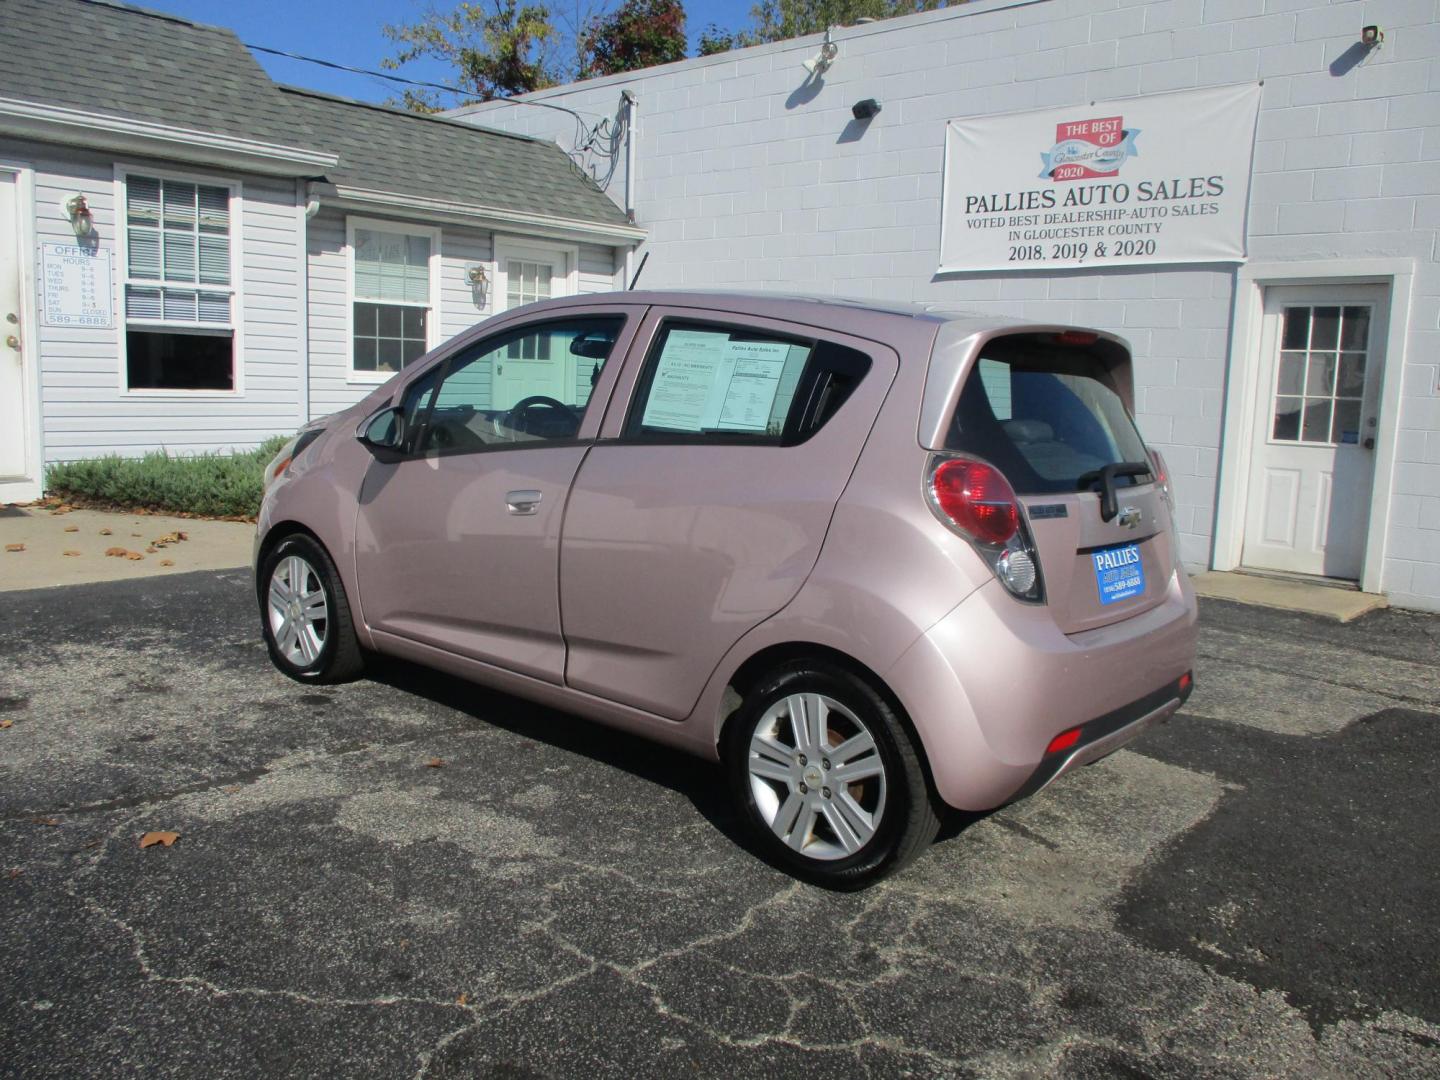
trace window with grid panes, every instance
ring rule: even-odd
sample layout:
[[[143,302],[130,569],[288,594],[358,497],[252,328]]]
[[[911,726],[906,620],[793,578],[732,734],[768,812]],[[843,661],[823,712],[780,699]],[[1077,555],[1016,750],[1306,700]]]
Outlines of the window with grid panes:
[[[126,275],[125,292],[127,383],[130,389],[233,390],[234,386],[231,188],[225,186],[128,174],[125,180]]]
[[[1362,306],[1287,307],[1284,309],[1280,358],[1277,368],[1272,429],[1272,441],[1326,445],[1351,444],[1359,442],[1369,341],[1370,308]]]
[[[392,373],[400,370],[426,352],[432,308],[430,289],[430,263],[433,252],[432,236],[357,226],[353,230],[353,370],[358,373]]]
[[[507,265],[506,279],[507,285],[507,310],[550,297],[553,266],[547,263],[518,260],[510,260]],[[551,359],[549,337],[536,335],[512,342],[508,348],[507,358],[514,360],[532,360],[547,361]]]

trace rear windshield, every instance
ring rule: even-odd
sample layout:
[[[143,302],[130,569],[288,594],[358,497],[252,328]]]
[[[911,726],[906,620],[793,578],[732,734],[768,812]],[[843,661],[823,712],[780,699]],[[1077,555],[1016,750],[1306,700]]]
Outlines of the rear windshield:
[[[1057,493],[1092,488],[1095,477],[1086,477],[1110,463],[1148,461],[1145,446],[1121,399],[1105,380],[1104,364],[1095,356],[1078,351],[1036,347],[1018,350],[997,343],[977,360],[963,389],[945,448],[975,455],[999,467],[1019,494]],[[1116,478],[1120,487],[1146,479]]]

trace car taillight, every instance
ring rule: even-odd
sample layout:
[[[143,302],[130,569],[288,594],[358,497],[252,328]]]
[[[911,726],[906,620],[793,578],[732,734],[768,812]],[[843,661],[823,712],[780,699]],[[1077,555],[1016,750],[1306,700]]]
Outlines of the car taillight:
[[[1037,555],[1014,491],[1004,474],[988,463],[969,458],[947,455],[932,455],[928,467],[929,506],[940,521],[965,538],[1012,594],[1027,601],[1044,601]]]
[[[1163,456],[1159,451],[1152,449],[1148,451],[1154,471],[1154,480],[1162,495],[1169,506],[1173,509],[1174,503],[1172,490],[1168,473],[1168,468]]]
[[[957,526],[983,542],[1003,545],[1013,537],[1018,528],[1019,514],[1014,491],[999,471],[985,463],[960,459],[949,459],[941,462],[933,471],[932,484],[936,502],[940,508]]]

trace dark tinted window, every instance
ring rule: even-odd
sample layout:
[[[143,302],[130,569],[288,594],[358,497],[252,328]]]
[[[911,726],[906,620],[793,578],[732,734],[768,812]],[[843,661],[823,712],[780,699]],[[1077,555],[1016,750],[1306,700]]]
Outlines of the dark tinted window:
[[[967,379],[947,441],[947,449],[970,453],[999,466],[1019,494],[1074,491],[1082,487],[1081,478],[1113,462],[1148,462],[1145,446],[1120,398],[1108,383],[1102,362],[1094,356],[1069,350],[1033,348],[1019,352],[1005,350],[980,356]]]

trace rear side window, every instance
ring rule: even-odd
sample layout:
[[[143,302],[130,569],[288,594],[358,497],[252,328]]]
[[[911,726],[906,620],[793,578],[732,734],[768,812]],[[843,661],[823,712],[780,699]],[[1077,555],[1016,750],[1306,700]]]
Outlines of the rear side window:
[[[650,441],[702,441],[785,444],[802,441],[834,415],[869,368],[869,356],[837,344],[742,328],[709,324],[670,322],[663,325],[647,358],[626,427],[626,438]]]
[[[945,448],[980,457],[999,467],[1019,494],[1060,493],[1090,487],[1087,475],[1115,462],[1148,462],[1147,449],[1121,399],[1109,383],[1103,360],[1090,353],[1036,344],[1018,348],[1002,339],[988,347],[976,362],[964,386]],[[1118,485],[1140,482],[1133,478],[1117,478]]]

